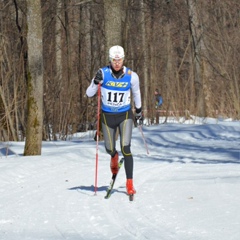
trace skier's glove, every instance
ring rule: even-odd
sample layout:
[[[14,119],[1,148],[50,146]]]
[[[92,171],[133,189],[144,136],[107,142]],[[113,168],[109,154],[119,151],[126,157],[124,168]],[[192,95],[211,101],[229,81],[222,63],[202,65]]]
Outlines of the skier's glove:
[[[103,80],[102,72],[101,69],[99,69],[96,74],[96,75],[94,79],[94,84],[98,85],[99,83],[102,84]]]
[[[135,117],[135,121],[136,121],[138,125],[142,125],[143,123],[143,116],[142,109],[141,108],[137,109],[136,107]]]

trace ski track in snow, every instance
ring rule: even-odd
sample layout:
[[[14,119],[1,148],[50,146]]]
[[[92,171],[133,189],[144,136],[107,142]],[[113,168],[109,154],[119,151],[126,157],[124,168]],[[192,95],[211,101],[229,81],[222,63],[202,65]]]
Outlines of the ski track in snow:
[[[240,236],[240,211],[239,205],[240,161],[240,126],[216,125],[204,125],[194,126],[169,124],[142,128],[151,154],[147,155],[139,130],[134,128],[132,146],[135,163],[134,180],[137,192],[133,202],[129,201],[125,191],[125,172],[122,166],[117,178],[112,195],[110,199],[104,199],[107,187],[111,178],[109,167],[109,157],[106,153],[102,141],[99,145],[98,190],[94,196],[95,154],[96,143],[92,141],[53,142],[43,143],[43,156],[27,157],[21,157],[22,148],[16,143],[11,143],[11,147],[17,155],[7,158],[0,158],[0,239],[7,240],[70,240],[81,239],[94,240],[121,239],[143,240],[148,239],[175,240],[237,240]]]

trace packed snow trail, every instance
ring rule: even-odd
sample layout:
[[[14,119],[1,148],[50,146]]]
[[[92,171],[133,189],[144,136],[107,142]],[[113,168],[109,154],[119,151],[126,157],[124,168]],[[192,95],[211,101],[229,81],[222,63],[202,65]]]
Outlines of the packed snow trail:
[[[240,181],[240,123],[223,122],[222,124],[192,125],[171,124],[147,127],[143,127],[150,154],[146,153],[141,136],[137,128],[133,131],[132,150],[134,158],[134,184],[137,191],[133,202],[129,202],[125,187],[126,181],[123,167],[119,173],[110,199],[104,199],[111,174],[109,166],[109,157],[105,152],[104,145],[100,141],[99,152],[99,175],[97,196],[94,195],[95,153],[96,143],[90,138],[81,138],[77,136],[72,141],[62,142],[44,142],[42,156],[26,157],[22,156],[24,144],[15,142],[9,143],[11,148],[16,154],[0,158],[0,239],[7,240],[65,240],[86,239],[92,240],[99,239],[103,240],[112,239],[122,240],[129,239],[136,240],[153,239],[169,240],[173,239],[182,240],[236,240],[240,239],[240,212],[239,205],[240,191],[239,187]]]

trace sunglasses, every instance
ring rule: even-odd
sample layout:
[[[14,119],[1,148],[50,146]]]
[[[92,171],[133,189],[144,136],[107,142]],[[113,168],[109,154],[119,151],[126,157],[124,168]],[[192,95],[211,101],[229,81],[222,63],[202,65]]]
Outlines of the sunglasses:
[[[110,59],[111,63],[122,63],[124,59],[124,58],[117,59],[111,58]]]

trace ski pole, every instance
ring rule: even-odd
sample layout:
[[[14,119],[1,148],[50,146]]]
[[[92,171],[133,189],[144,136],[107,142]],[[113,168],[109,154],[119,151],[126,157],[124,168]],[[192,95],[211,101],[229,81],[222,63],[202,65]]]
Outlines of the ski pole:
[[[97,107],[97,130],[96,147],[96,158],[95,175],[95,196],[97,192],[97,186],[98,170],[98,149],[100,130],[100,108],[101,92],[101,84],[98,84],[98,96],[97,100],[98,98],[97,104],[98,102]]]
[[[144,144],[147,152],[148,155],[149,153],[148,148],[143,132],[142,127],[140,124],[138,127],[141,133]]]

